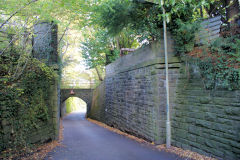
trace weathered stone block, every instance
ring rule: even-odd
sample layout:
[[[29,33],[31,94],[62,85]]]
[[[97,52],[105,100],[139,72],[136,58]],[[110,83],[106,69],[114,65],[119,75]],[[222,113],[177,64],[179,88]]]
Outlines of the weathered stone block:
[[[204,119],[208,121],[216,121],[217,116],[215,115],[217,114],[206,112],[208,113],[205,113]]]

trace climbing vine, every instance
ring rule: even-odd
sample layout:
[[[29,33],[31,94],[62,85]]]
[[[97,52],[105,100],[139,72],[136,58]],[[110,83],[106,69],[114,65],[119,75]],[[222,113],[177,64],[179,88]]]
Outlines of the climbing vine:
[[[206,87],[209,89],[214,89],[218,88],[227,89],[231,90],[239,88],[240,84],[240,35],[234,35],[236,36],[226,37],[225,38],[221,37],[217,39],[212,43],[208,46],[207,51],[205,51],[208,56],[203,56],[199,58],[198,59],[198,64],[202,73]]]
[[[1,120],[0,129],[0,152],[7,148],[10,148],[17,151],[20,148],[30,145],[31,139],[29,139],[29,135],[37,132],[40,127],[45,126],[50,126],[51,122],[50,121],[51,115],[49,109],[51,104],[48,102],[50,91],[49,87],[54,83],[57,77],[56,73],[52,68],[47,66],[43,63],[33,58],[29,58],[25,69],[21,76],[17,78],[13,78],[13,72],[9,70],[16,70],[19,59],[20,53],[12,51],[11,53],[5,54],[0,56],[0,107],[0,122]]]
[[[176,23],[180,26],[174,30],[174,38],[176,41],[176,49],[178,54],[185,60],[189,63],[193,63],[198,66],[202,75],[205,86],[208,89],[227,89],[231,90],[239,88],[240,84],[240,34],[232,35],[227,35],[221,36],[210,43],[208,42],[200,44],[198,34],[201,26],[199,22],[185,22],[179,21]]]

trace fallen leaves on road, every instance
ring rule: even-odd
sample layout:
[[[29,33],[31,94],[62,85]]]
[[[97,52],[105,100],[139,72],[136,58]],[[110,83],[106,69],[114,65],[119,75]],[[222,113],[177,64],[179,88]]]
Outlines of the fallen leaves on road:
[[[120,130],[109,126],[101,122],[88,118],[87,119],[87,120],[98,125],[111,131],[127,137],[134,140],[139,142],[142,143],[150,144],[151,146],[151,143],[150,143],[145,140],[134,136],[126,133],[122,131],[120,131]]]
[[[180,148],[172,146],[170,148],[166,148],[166,145],[164,144],[162,145],[158,145],[156,146],[159,150],[164,151],[171,153],[173,153],[179,155],[181,157],[194,160],[217,160],[214,158],[208,157],[189,150],[184,150]]]
[[[183,158],[194,160],[216,160],[216,159],[202,155],[198,154],[198,153],[187,150],[183,150],[183,149],[172,146],[171,148],[166,148],[166,146],[165,144],[161,145],[154,145],[154,142],[151,143],[145,140],[134,136],[121,131],[120,130],[109,126],[101,122],[88,118],[87,120],[102,127],[107,129],[111,131],[127,137],[130,139],[132,139],[138,142],[143,143],[156,147],[158,150],[167,152],[175,154]]]

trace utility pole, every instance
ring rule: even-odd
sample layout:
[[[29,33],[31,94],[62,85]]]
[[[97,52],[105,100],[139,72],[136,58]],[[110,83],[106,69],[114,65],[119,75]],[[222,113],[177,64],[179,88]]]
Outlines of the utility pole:
[[[166,147],[169,148],[171,147],[171,130],[170,117],[170,113],[169,96],[169,85],[168,68],[168,61],[167,44],[167,31],[166,22],[165,9],[162,5],[163,13],[164,17],[163,18],[164,40],[164,44],[165,60],[165,64],[166,80],[166,93],[167,97],[166,110]]]
[[[167,35],[166,18],[166,12],[164,6],[164,0],[146,0],[149,2],[155,3],[161,5],[163,12],[163,22],[164,40],[164,45],[165,59],[165,63],[166,81],[166,102],[167,100],[166,105],[166,147],[169,148],[171,147],[171,130],[170,115],[170,111],[169,94],[169,85],[168,68],[168,59],[167,42]]]

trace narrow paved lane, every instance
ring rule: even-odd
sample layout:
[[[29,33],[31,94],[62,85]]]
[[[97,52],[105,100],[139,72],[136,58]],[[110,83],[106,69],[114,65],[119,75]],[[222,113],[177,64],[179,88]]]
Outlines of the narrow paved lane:
[[[75,112],[65,117],[63,121],[64,130],[63,132],[64,138],[63,143],[64,147],[58,147],[52,152],[47,156],[46,160],[50,159],[57,160],[181,160],[177,156],[167,153],[158,151],[151,147],[134,141],[123,136],[119,135],[99,126],[88,121],[84,119],[84,114],[79,112]]]

